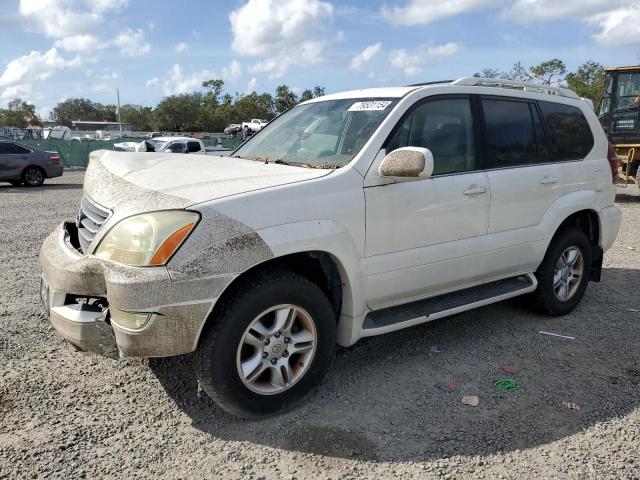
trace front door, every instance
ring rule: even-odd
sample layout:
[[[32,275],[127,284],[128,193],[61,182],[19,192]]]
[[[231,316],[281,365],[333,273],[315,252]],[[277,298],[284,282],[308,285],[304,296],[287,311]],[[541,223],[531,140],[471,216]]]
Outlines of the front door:
[[[471,255],[470,240],[487,234],[490,198],[488,176],[479,166],[475,133],[477,129],[470,97],[433,97],[414,106],[402,119],[386,143],[384,154],[405,146],[416,146],[430,149],[434,158],[434,173],[429,179],[382,184],[375,167],[369,171],[365,184],[366,218],[366,242],[367,302],[372,310],[457,289],[476,282],[485,275],[483,263],[476,255]]]

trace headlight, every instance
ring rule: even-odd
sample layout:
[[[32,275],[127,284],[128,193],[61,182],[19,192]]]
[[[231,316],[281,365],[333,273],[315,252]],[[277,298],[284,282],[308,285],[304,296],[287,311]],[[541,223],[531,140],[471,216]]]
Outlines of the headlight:
[[[157,266],[164,265],[178,249],[195,226],[200,218],[199,213],[183,210],[167,210],[135,215],[124,219],[111,228],[101,241],[95,252],[96,257],[110,260],[132,266]]]

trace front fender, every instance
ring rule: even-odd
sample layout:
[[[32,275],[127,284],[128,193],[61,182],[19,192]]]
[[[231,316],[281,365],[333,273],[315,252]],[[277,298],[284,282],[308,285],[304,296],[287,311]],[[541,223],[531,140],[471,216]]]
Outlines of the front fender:
[[[364,300],[364,275],[360,254],[355,241],[348,230],[339,223],[331,220],[312,220],[274,226],[258,230],[258,234],[273,253],[275,258],[291,254],[312,251],[318,251],[326,253],[332,258],[340,274],[343,286],[343,298],[342,313],[338,328],[338,340],[341,345],[349,345],[354,343],[352,327],[354,322],[353,318],[363,316],[366,306]]]

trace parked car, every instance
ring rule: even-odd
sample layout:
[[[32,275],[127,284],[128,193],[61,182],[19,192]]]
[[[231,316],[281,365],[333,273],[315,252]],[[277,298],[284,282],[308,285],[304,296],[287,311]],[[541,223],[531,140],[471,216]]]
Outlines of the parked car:
[[[242,124],[242,128],[250,133],[254,133],[258,131],[268,124],[268,122],[264,120],[260,119],[253,119],[249,122],[243,122]]]
[[[326,373],[337,345],[350,346],[362,338],[386,333],[525,294],[532,308],[553,316],[573,311],[591,281],[600,281],[604,252],[614,243],[621,220],[607,154],[607,139],[590,105],[570,90],[493,79],[463,78],[452,82],[345,92],[308,100],[283,114],[229,156],[185,161],[165,156],[149,156],[145,164],[134,154],[103,151],[92,153],[77,221],[60,224],[44,243],[41,252],[43,302],[53,325],[75,348],[111,356],[167,356],[196,352],[195,371],[202,389],[223,408],[241,417],[257,417],[289,409],[303,399]]]
[[[243,126],[240,124],[230,124],[224,129],[224,133],[227,135],[236,137],[235,136],[243,131]]]
[[[63,168],[60,162],[60,155],[56,152],[45,151],[11,141],[0,140],[0,181],[6,181],[16,186],[23,184],[34,187],[41,186],[47,178],[60,177],[63,173]]]
[[[150,138],[141,142],[123,142],[114,144],[113,149],[117,151],[142,152],[158,152],[185,153],[206,155],[206,150],[202,140],[189,137],[157,137]]]

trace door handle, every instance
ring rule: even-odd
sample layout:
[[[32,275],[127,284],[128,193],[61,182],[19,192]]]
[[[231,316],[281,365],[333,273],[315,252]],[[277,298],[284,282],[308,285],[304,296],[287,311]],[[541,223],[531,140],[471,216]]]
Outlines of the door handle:
[[[546,185],[547,184],[553,184],[557,183],[557,177],[547,175],[540,180],[540,184]]]
[[[484,186],[471,185],[468,189],[463,192],[464,195],[477,195],[486,193],[487,191],[486,187]]]

